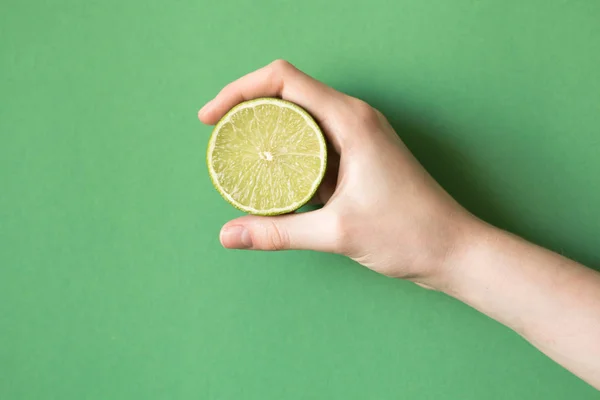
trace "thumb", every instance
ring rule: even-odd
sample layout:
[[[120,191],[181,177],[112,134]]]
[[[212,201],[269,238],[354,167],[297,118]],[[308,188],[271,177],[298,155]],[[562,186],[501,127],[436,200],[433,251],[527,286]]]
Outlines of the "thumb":
[[[298,249],[313,250],[327,252],[336,252],[338,238],[336,220],[323,209],[310,212],[271,217],[246,216],[228,222],[221,230],[220,239],[223,246],[232,249],[279,250]]]

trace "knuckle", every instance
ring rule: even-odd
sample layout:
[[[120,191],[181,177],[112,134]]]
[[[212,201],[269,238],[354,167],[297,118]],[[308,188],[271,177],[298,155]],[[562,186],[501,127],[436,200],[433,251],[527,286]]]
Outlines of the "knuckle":
[[[358,99],[353,99],[352,109],[355,117],[361,122],[366,124],[370,126],[379,123],[379,115],[380,113],[366,102],[362,100]]]
[[[383,120],[387,120],[387,119],[383,113],[378,109],[374,107],[372,107],[375,113],[378,118],[378,119]]]
[[[282,59],[277,59],[269,64],[266,68],[267,70],[267,79],[270,92],[280,95],[283,89],[284,81],[290,77],[290,72],[294,71],[295,67],[290,63]]]
[[[295,68],[291,63],[286,60],[282,59],[277,59],[270,64],[270,65],[272,69],[278,72],[285,72],[291,70]]]
[[[373,107],[372,107],[368,104],[364,102],[363,101],[358,109],[358,116],[366,122],[374,122],[378,120],[378,117],[377,113]]]
[[[264,249],[267,250],[274,250],[272,251],[288,249],[290,246],[289,236],[288,236],[286,230],[280,229],[273,221],[266,226],[266,235],[264,243]]]
[[[351,252],[352,245],[353,239],[353,233],[352,220],[349,215],[345,214],[337,213],[331,217],[331,225],[333,230],[333,234],[335,238],[334,252],[342,254],[347,254]]]

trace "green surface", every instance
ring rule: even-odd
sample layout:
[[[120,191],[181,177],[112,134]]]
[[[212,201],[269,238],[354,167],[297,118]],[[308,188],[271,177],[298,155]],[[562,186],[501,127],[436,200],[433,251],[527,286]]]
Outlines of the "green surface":
[[[484,0],[262,1],[81,1],[3,0],[0,6],[0,400],[35,399],[598,399],[598,393],[555,364],[507,329],[450,298],[374,274],[340,257],[306,252],[267,254],[221,250],[217,236],[222,223],[240,214],[222,200],[209,181],[204,158],[210,127],[200,126],[195,111],[229,81],[276,58],[286,58],[327,83],[369,101],[386,113],[424,164],[460,202],[488,220],[598,268],[600,225],[600,1]]]

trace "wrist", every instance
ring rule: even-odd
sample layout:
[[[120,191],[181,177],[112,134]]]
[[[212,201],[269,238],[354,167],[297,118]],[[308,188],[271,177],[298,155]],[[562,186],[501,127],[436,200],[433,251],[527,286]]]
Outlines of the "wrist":
[[[503,240],[505,232],[473,216],[469,215],[460,222],[456,224],[451,244],[435,269],[436,273],[416,282],[455,297],[460,297],[463,291],[468,289],[468,282],[473,268],[486,268],[478,260],[482,258],[482,254],[487,254]]]
[[[471,305],[471,298],[481,291],[483,285],[485,286],[502,278],[503,274],[509,272],[498,268],[499,261],[512,252],[512,247],[519,242],[516,237],[507,232],[478,219],[477,219],[468,230],[462,240],[448,260],[445,269],[445,274],[440,291],[467,303]]]

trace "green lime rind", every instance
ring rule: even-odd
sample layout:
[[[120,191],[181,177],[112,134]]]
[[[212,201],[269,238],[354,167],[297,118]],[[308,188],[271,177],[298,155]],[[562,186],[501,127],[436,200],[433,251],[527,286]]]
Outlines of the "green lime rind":
[[[289,101],[276,98],[266,97],[263,97],[243,102],[238,104],[229,110],[217,123],[213,129],[207,146],[206,161],[211,181],[214,187],[221,196],[229,203],[238,210],[255,215],[270,216],[280,215],[294,212],[306,204],[313,198],[319,187],[325,175],[327,164],[327,148],[324,136],[321,129],[313,117],[305,110],[301,107]],[[265,101],[270,104],[283,104],[302,115],[313,127],[323,150],[323,157],[320,172],[309,194],[301,200],[287,207],[264,210],[259,210],[245,206],[232,199],[221,187],[218,183],[213,169],[211,165],[211,151],[214,147],[218,133],[222,125],[229,120],[230,116],[241,108],[247,107],[253,104],[260,103]]]

